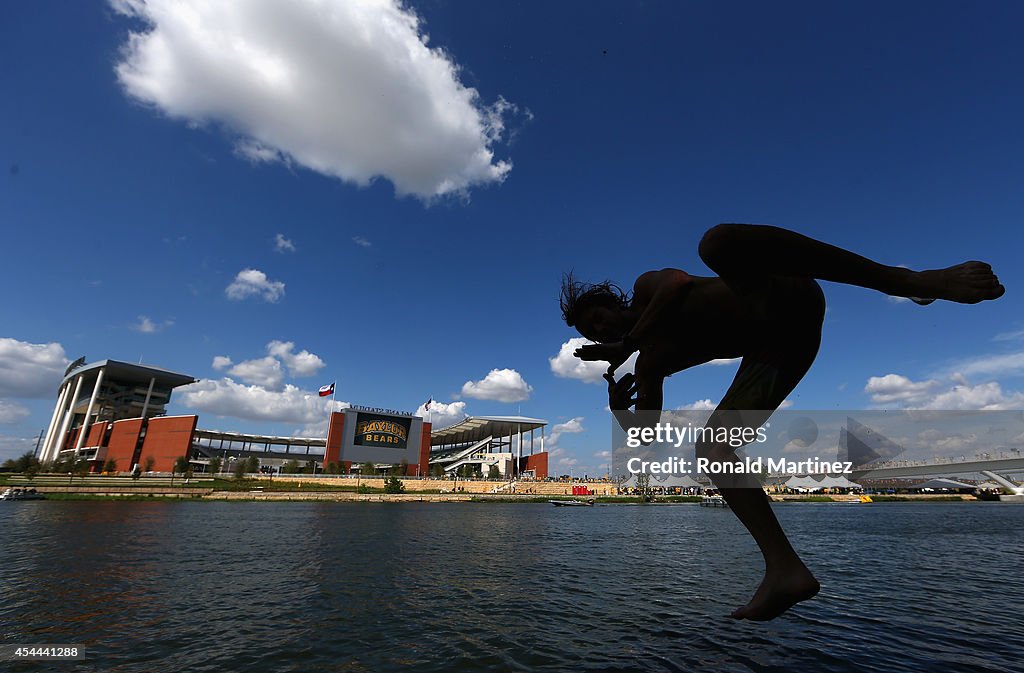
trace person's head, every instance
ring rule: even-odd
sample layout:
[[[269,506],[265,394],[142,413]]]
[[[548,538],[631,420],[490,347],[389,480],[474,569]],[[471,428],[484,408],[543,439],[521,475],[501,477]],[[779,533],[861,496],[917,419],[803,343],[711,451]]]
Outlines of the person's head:
[[[627,295],[616,285],[608,281],[594,284],[577,281],[571,272],[563,276],[560,300],[562,316],[568,326],[575,327],[580,334],[586,338],[599,343],[618,342],[629,330],[634,322],[629,313],[630,301]]]

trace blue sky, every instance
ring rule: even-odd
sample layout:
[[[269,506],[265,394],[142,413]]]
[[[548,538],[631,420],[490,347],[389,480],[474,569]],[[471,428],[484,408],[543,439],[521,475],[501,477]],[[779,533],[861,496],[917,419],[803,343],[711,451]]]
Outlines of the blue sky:
[[[6,3],[0,10],[0,218],[4,232],[0,342],[0,458],[19,455],[47,423],[64,363],[79,356],[147,362],[204,379],[195,389],[176,394],[171,413],[200,413],[200,427],[274,433],[318,432],[327,412],[307,395],[336,379],[338,401],[413,410],[433,396],[441,417],[520,413],[549,420],[557,472],[599,472],[611,439],[604,387],[566,360],[575,333],[561,322],[556,300],[562,271],[628,285],[643,271],[670,266],[709,275],[695,253],[702,232],[719,221],[784,225],[889,263],[930,269],[974,258],[991,262],[1008,291],[1000,301],[969,307],[940,303],[924,308],[859,289],[825,284],[829,308],[819,360],[790,400],[799,409],[878,407],[1024,408],[1024,323],[1020,293],[1024,162],[1021,25],[1024,10],[1018,3],[589,3],[584,13],[576,3],[365,3],[252,2],[243,16],[212,2],[178,4],[122,0],[104,3]],[[668,407],[716,402],[736,367],[709,365],[671,377],[665,388]]]

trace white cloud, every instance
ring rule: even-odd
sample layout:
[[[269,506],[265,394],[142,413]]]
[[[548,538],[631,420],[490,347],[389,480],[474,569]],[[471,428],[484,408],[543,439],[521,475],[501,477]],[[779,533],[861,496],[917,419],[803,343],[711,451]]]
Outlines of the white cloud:
[[[973,385],[962,375],[955,375],[946,383],[933,379],[922,381],[914,381],[902,375],[889,374],[883,377],[871,377],[865,389],[872,397],[872,402],[879,404],[896,404],[902,407],[927,410],[1012,410],[1024,407],[1024,393],[1017,391],[1004,391],[998,382],[994,381]]]
[[[215,356],[213,360],[211,365],[213,369],[219,371],[231,366],[233,362],[231,358],[226,356]]]
[[[1024,339],[1024,330],[1015,330],[1017,331],[1006,332],[997,334],[992,340],[999,341],[1010,341]]]
[[[57,343],[39,344],[24,342],[11,338],[0,338],[0,396],[27,398],[56,398],[57,388],[63,377],[63,373],[69,362],[61,345]]]
[[[354,243],[362,247],[371,247],[372,243],[364,237],[360,236],[354,236],[352,239]]]
[[[585,431],[582,425],[583,417],[575,417],[563,423],[555,424],[552,428],[552,434],[559,433],[577,433]]]
[[[695,411],[712,410],[716,409],[718,403],[710,401],[710,398],[706,398],[697,400],[691,403],[676,407],[676,410],[691,410]]]
[[[902,375],[890,373],[880,377],[870,377],[864,389],[871,397],[873,403],[880,404],[890,404],[894,403],[907,404],[917,404],[928,398],[939,382],[933,379],[916,382]]]
[[[887,300],[893,303],[907,303],[911,301],[909,298],[891,295],[887,295]]]
[[[285,162],[364,186],[380,175],[392,182],[397,192],[427,199],[448,194],[465,194],[470,187],[504,181],[512,163],[495,159],[493,148],[504,136],[506,118],[518,110],[500,97],[492,106],[483,105],[476,90],[459,82],[459,68],[445,51],[428,47],[419,16],[397,0],[354,2],[347,0],[249,0],[241,5],[229,0],[109,0],[116,11],[145,23],[143,31],[131,33],[115,70],[126,94],[190,124],[219,124],[239,136],[237,152],[255,162]]]
[[[965,376],[984,376],[988,375],[1005,376],[1024,374],[1024,351],[980,356],[959,361],[953,364],[947,371],[961,374]]]
[[[245,361],[233,366],[228,372],[231,375],[239,378],[246,383],[274,390],[279,389],[285,377],[280,362],[273,357],[268,356],[263,358]]]
[[[583,361],[573,355],[574,351],[582,346],[594,343],[582,337],[575,337],[570,339],[561,346],[557,355],[549,359],[551,370],[557,377],[575,379],[590,383],[599,383],[604,382],[603,376],[607,370],[608,362],[601,362]],[[616,374],[620,377],[625,373],[634,371],[637,356],[635,352],[625,363],[616,370]]]
[[[425,403],[421,404],[414,415],[422,417],[432,423],[432,429],[441,429],[462,421],[468,416],[465,411],[466,403],[463,401],[458,401],[447,404],[433,400],[429,410],[425,409]]]
[[[264,272],[252,268],[248,268],[239,272],[232,283],[226,288],[225,292],[228,298],[234,300],[242,300],[254,296],[258,296],[271,303],[276,303],[284,295],[285,283],[278,281],[270,281]]]
[[[1013,391],[1003,391],[999,383],[995,382],[989,382],[976,385],[955,385],[950,389],[936,395],[921,407],[925,409],[950,410],[1014,410],[1024,408],[1024,393]]]
[[[297,251],[293,241],[287,238],[282,233],[277,233],[275,237],[275,252],[282,253],[293,253]]]
[[[30,415],[29,409],[20,404],[4,400],[0,400],[0,424],[15,424],[26,418]]]
[[[28,438],[16,437],[5,435],[0,435],[0,463],[9,459],[14,459],[18,458],[26,453],[34,450],[37,438]]]
[[[717,366],[726,366],[736,364],[740,362],[742,358],[739,357],[735,358],[730,358],[714,359],[704,364],[710,365]]]
[[[574,417],[568,421],[552,426],[550,433],[545,439],[545,446],[549,451],[553,448],[557,448],[557,446],[562,434],[568,434],[583,433],[585,429],[582,424],[584,417]]]
[[[314,375],[325,366],[325,362],[318,356],[306,350],[294,353],[295,346],[293,342],[285,342],[274,340],[267,345],[267,351],[270,355],[278,358],[286,365],[291,376],[296,377],[308,377]]]
[[[325,416],[322,420],[307,424],[304,426],[295,430],[292,435],[302,437],[313,437],[322,438],[327,436],[329,425],[329,416]],[[335,401],[332,411],[340,411],[351,406],[349,402]],[[325,409],[331,409],[330,404]]]
[[[284,422],[299,424],[313,424],[325,419],[330,408],[330,400],[319,397],[316,391],[305,391],[289,384],[280,391],[273,391],[258,385],[245,386],[229,378],[217,379],[207,379],[182,387],[175,392],[175,401],[200,412],[249,420]]]
[[[140,315],[138,318],[139,322],[133,326],[133,329],[139,332],[149,334],[161,331],[173,325],[175,321],[171,319],[166,320],[161,323],[156,323],[146,316]]]
[[[504,402],[516,402],[528,399],[533,389],[515,369],[493,369],[480,381],[466,381],[462,388],[462,396],[476,399],[493,400]]]

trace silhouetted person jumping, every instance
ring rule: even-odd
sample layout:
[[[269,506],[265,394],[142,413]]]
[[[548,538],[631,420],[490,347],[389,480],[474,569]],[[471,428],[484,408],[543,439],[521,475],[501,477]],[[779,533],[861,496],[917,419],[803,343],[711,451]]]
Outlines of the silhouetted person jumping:
[[[716,428],[736,424],[739,410],[747,427],[758,427],[774,412],[807,372],[818,352],[826,301],[816,279],[860,286],[926,304],[938,299],[971,304],[1000,297],[1005,290],[987,263],[971,261],[944,269],[921,271],[883,265],[848,251],[778,227],[742,224],[720,224],[707,231],[698,245],[701,258],[720,277],[697,277],[673,268],[643,273],[635,282],[631,299],[612,283],[589,284],[578,282],[568,273],[563,282],[560,304],[565,322],[595,344],[581,347],[574,354],[582,360],[610,362],[607,374],[610,407],[623,428],[646,424],[637,412],[662,410],[664,378],[674,373],[715,359],[743,357],[737,374],[707,425]],[[722,495],[757,543],[765,559],[765,577],[749,602],[731,613],[737,619],[770,620],[817,593],[820,585],[795,552],[770,507],[770,500],[761,488],[744,488],[716,477]],[[735,451],[725,444],[698,444],[697,453],[716,461],[737,461]],[[616,381],[613,373],[630,355],[639,350],[634,372]]]

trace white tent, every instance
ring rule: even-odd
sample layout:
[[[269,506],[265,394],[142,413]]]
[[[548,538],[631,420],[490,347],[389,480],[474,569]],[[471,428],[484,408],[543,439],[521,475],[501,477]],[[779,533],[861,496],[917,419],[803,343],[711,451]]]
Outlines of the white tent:
[[[805,476],[801,477],[797,476],[793,476],[785,483],[785,487],[796,490],[804,490],[811,491],[823,488],[822,484],[820,482],[809,476]]]
[[[835,477],[829,476],[824,477],[819,483],[819,486],[823,488],[839,488],[858,489],[862,488],[860,485],[847,479],[845,475],[839,475]]]
[[[975,488],[982,490],[1002,490],[1003,486],[995,482],[990,480],[976,484]]]
[[[667,488],[702,488],[702,485],[687,475],[671,475],[659,475],[651,476],[647,487],[654,488],[660,487]],[[638,474],[632,474],[620,484],[621,488],[635,488],[638,486],[637,481]]]
[[[663,475],[653,476],[650,481],[650,486],[654,487],[675,488],[701,488],[701,485],[691,477],[687,475],[678,475],[673,474],[669,475]]]

